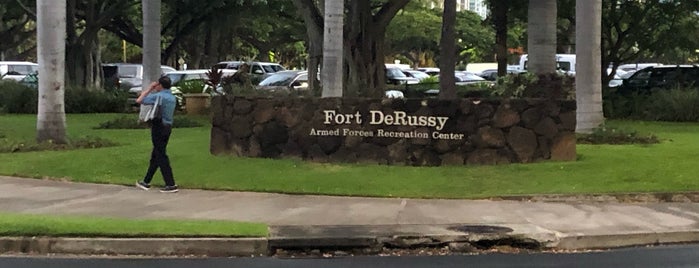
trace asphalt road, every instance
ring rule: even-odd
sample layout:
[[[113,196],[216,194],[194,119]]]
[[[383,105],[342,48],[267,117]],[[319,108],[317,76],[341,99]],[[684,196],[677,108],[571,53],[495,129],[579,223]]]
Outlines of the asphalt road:
[[[81,268],[85,267],[118,268],[145,267],[155,268],[226,267],[267,268],[286,267],[291,268],[300,267],[356,268],[377,267],[385,268],[430,267],[450,268],[475,267],[585,267],[608,268],[627,267],[647,268],[699,267],[699,245],[676,245],[674,246],[644,247],[577,253],[495,254],[470,255],[434,256],[394,256],[388,257],[368,256],[333,258],[313,258],[303,259],[262,257],[258,258],[125,258],[103,257],[63,257],[7,256],[0,257],[0,267],[25,268]]]

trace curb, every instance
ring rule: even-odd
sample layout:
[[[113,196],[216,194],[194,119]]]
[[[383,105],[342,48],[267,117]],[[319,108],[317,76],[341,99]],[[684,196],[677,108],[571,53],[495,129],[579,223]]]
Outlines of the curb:
[[[0,254],[33,254],[116,255],[179,256],[239,257],[272,256],[277,250],[298,249],[335,249],[339,248],[350,249],[367,249],[367,252],[380,252],[383,247],[401,249],[447,247],[457,252],[462,248],[471,249],[498,246],[539,250],[579,250],[606,249],[650,245],[657,245],[699,242],[699,231],[689,230],[673,232],[639,232],[635,233],[590,235],[557,233],[519,234],[409,234],[405,233],[383,234],[370,234],[350,236],[342,236],[318,234],[309,236],[292,235],[288,236],[276,236],[269,238],[72,238],[50,237],[0,237]]]
[[[602,249],[626,247],[669,244],[692,243],[699,242],[699,231],[679,231],[675,232],[669,232],[631,233],[619,234],[597,235],[562,235],[557,242],[554,242],[546,246],[552,249],[574,250],[593,249]]]
[[[146,255],[169,256],[184,256],[188,255],[220,257],[235,256],[246,257],[268,255],[268,238],[71,238],[49,237],[0,237],[0,253],[52,254],[101,255]]]

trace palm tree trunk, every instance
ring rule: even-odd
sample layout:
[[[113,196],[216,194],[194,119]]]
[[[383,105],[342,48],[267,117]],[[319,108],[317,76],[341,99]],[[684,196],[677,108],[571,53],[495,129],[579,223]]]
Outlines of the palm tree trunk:
[[[322,92],[322,97],[341,97],[343,92],[343,27],[344,5],[344,0],[325,0],[323,47],[323,65],[321,70]]]
[[[577,111],[576,115],[577,122],[576,131],[580,133],[589,133],[595,128],[600,126],[604,120],[602,104],[601,83],[601,75],[602,71],[601,58],[601,0],[576,0],[576,59],[577,63],[576,72],[576,93]]]
[[[534,74],[546,74],[556,72],[556,35],[557,5],[556,0],[529,0],[527,34],[528,32],[528,58],[527,69]]]
[[[65,93],[65,51],[66,29],[66,0],[37,0],[37,33],[39,73],[38,90],[39,94],[38,101],[37,126],[37,142],[50,141],[61,144],[67,143],[64,97]]]
[[[160,15],[161,7],[161,0],[142,0],[143,18],[143,56],[142,60],[143,68],[143,77],[142,90],[145,90],[152,81],[156,81],[159,77],[161,72],[160,68],[161,62],[161,33],[160,35],[161,27]]]

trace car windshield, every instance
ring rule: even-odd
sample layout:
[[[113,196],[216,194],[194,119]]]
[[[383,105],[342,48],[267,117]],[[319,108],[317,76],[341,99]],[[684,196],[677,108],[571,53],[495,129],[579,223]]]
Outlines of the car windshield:
[[[176,71],[174,68],[166,66],[161,66],[161,74],[163,74]]]
[[[242,65],[242,63],[238,62],[234,62],[232,63],[228,63],[223,65],[224,67],[222,68],[225,68],[237,70],[239,69],[240,65]]]
[[[290,85],[296,75],[293,73],[276,73],[266,78],[259,83],[260,86],[286,86]]]
[[[285,68],[280,65],[272,64],[268,65],[262,65],[262,67],[265,71],[267,73],[273,73],[285,70]]]
[[[410,73],[412,77],[419,79],[429,78],[429,75],[423,72],[419,71],[408,71],[408,73]]]
[[[388,68],[387,70],[386,68],[386,73],[387,77],[399,78],[406,77],[406,76],[400,69],[396,68]]]
[[[165,75],[169,78],[170,78],[171,82],[172,85],[176,85],[181,79],[184,75],[183,74],[175,73],[169,73]]]
[[[118,71],[119,77],[124,78],[132,78],[137,77],[138,73],[138,67],[136,66],[118,66]]]
[[[19,75],[27,75],[35,72],[38,70],[38,66],[34,65],[8,65],[8,74]]]
[[[481,81],[486,79],[471,73],[456,73],[455,76],[456,80],[460,82],[477,81]]]

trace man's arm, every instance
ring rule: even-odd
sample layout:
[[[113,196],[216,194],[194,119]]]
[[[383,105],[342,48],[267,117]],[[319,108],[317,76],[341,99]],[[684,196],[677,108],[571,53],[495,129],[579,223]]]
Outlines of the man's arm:
[[[137,99],[136,102],[140,104],[142,103],[145,97],[159,85],[158,82],[152,82],[146,90],[143,90]]]

